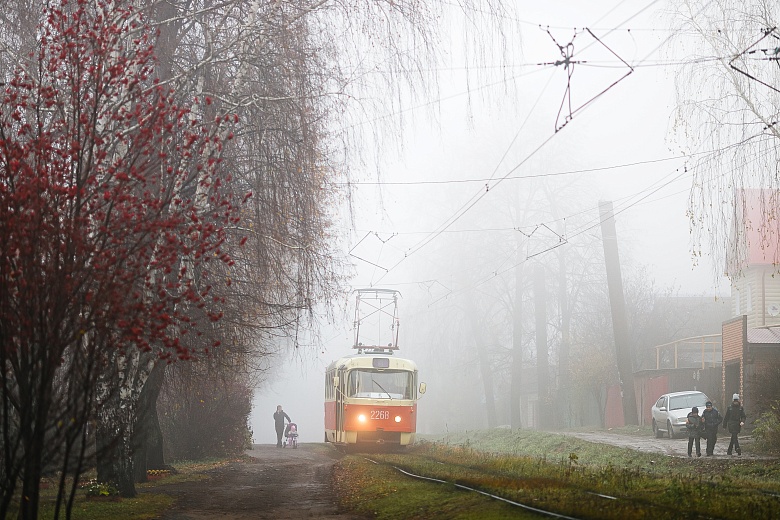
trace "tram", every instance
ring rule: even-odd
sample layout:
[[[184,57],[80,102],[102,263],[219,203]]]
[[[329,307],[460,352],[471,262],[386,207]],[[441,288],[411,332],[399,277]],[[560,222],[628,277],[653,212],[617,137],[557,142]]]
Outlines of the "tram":
[[[418,381],[418,368],[414,361],[396,356],[398,327],[397,306],[398,291],[373,289],[357,291],[355,347],[357,353],[345,356],[333,362],[327,367],[325,377],[325,442],[348,446],[386,444],[392,446],[406,446],[414,443],[417,423],[417,401],[420,395],[425,393],[426,385]],[[366,320],[375,314],[380,316],[388,314],[391,318],[392,341],[381,346],[374,341],[366,343],[360,339],[366,337]],[[375,300],[368,305],[372,312],[362,317],[359,309],[368,300]],[[387,310],[391,305],[393,309],[392,314]],[[393,300],[389,305],[385,300]]]

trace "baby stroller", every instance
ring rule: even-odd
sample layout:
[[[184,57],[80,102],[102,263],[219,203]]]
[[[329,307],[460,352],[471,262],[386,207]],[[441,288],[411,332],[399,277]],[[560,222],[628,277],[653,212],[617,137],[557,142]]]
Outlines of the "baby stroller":
[[[287,424],[284,435],[285,435],[284,447],[290,445],[293,449],[297,448],[298,442],[298,436],[297,427],[296,423],[291,423],[291,422]]]

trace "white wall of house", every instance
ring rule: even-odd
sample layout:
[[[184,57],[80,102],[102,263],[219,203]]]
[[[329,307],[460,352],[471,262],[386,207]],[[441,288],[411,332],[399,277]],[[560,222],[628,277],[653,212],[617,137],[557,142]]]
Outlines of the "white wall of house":
[[[732,312],[734,317],[746,315],[748,328],[753,328],[780,325],[780,274],[774,266],[754,266],[746,269],[739,278],[732,281],[731,291],[732,299]]]

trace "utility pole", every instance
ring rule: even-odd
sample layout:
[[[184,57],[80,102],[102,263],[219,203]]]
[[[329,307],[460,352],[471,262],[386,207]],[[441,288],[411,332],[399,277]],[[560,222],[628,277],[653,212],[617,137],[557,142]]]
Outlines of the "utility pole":
[[[617,363],[621,386],[622,404],[625,425],[638,425],[638,416],[635,395],[631,346],[629,342],[624,297],[613,209],[612,201],[600,201],[599,207],[609,296],[612,318]]]

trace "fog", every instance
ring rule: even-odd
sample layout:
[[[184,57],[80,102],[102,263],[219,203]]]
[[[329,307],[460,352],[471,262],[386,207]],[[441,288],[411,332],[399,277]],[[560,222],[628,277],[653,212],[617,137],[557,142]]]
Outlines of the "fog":
[[[417,360],[428,391],[419,404],[418,431],[434,433],[447,428],[484,427],[479,374],[469,350],[476,340],[473,331],[457,332],[462,320],[480,309],[462,308],[470,302],[477,306],[513,283],[516,264],[555,263],[559,249],[598,251],[600,240],[598,201],[613,201],[623,278],[642,277],[657,290],[680,295],[728,295],[728,282],[718,277],[706,248],[695,262],[691,247],[690,223],[687,214],[691,177],[674,131],[674,61],[687,58],[664,45],[671,33],[661,3],[640,1],[524,3],[518,8],[520,34],[511,37],[512,66],[503,75],[514,80],[480,84],[456,67],[442,73],[435,109],[409,110],[396,152],[381,154],[377,167],[368,166],[355,184],[352,225],[348,217],[340,224],[345,250],[356,271],[351,288],[379,287],[400,290],[400,355]],[[353,296],[345,294],[338,323],[324,324],[319,341],[300,351],[278,355],[268,381],[256,390],[251,424],[256,443],[275,443],[272,414],[279,403],[298,425],[302,442],[322,442],[324,366],[351,351]],[[562,66],[541,66],[563,58],[559,46],[574,43],[576,65],[569,80]],[[449,416],[440,410],[442,399],[459,402],[469,419]],[[511,331],[497,331],[482,339],[499,353]],[[455,61],[459,46],[449,42]],[[632,73],[621,61],[633,64]]]

